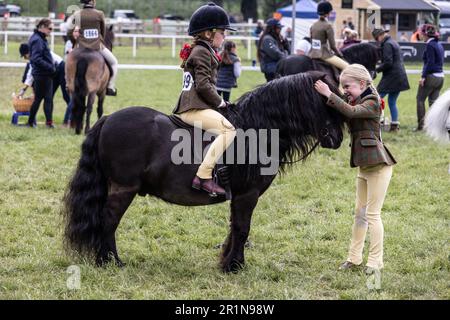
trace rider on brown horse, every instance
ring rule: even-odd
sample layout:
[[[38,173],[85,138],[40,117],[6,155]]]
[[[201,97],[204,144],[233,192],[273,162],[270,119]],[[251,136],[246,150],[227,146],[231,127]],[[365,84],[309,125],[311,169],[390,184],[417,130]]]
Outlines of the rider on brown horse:
[[[118,71],[118,61],[109,49],[105,47],[104,43],[106,31],[105,17],[103,12],[95,9],[96,0],[80,0],[80,3],[84,4],[83,9],[76,12],[70,18],[68,22],[73,27],[78,26],[80,29],[80,36],[77,42],[77,47],[85,48],[99,51],[103,56],[111,67],[112,72],[106,93],[108,95],[113,96],[117,95],[117,91],[115,87],[115,82]]]

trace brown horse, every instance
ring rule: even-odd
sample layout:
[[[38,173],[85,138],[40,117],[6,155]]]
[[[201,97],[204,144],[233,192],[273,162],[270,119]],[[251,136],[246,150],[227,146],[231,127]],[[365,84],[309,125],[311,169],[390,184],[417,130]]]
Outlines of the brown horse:
[[[103,104],[105,99],[107,87],[112,71],[102,55],[99,51],[83,48],[76,48],[67,56],[66,67],[66,77],[67,87],[73,103],[71,124],[75,130],[76,134],[80,134],[83,128],[84,115],[86,112],[86,119],[85,134],[90,130],[90,116],[91,115],[96,95],[98,98],[97,113],[99,119],[103,114]],[[114,39],[113,26],[111,26],[106,30],[105,41],[105,46],[111,51]]]

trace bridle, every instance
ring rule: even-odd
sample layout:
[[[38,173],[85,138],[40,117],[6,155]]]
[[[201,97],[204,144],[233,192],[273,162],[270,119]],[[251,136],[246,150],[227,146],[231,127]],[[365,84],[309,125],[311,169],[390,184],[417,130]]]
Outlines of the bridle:
[[[307,154],[302,157],[301,158],[294,161],[281,161],[281,164],[294,164],[304,160],[305,159],[315,150],[320,143],[320,140],[317,140],[315,144],[313,146],[307,153]],[[320,129],[319,135],[320,133],[321,138],[325,138],[330,136],[330,132],[328,128],[327,127],[330,123],[328,122],[324,128]]]

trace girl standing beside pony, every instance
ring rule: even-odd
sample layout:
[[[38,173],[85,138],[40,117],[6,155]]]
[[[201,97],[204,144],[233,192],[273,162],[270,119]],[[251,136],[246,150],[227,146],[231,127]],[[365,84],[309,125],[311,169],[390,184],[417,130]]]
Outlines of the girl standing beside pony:
[[[224,152],[233,141],[236,135],[236,130],[228,120],[218,112],[218,108],[227,107],[227,103],[217,92],[216,87],[217,71],[221,59],[217,51],[222,45],[225,37],[225,30],[233,30],[230,25],[227,13],[220,6],[210,3],[196,10],[191,17],[189,27],[189,35],[194,37],[194,43],[192,47],[185,45],[180,55],[184,61],[181,66],[184,70],[182,91],[175,109],[173,113],[177,115],[186,123],[210,132],[217,135],[210,147],[192,182],[192,188],[208,192],[210,196],[225,195],[225,190],[213,181],[212,172],[217,162]]]
[[[219,70],[218,74],[217,87],[218,94],[223,96],[224,101],[230,101],[231,89],[237,87],[237,79],[241,74],[241,65],[240,58],[237,56],[235,43],[231,41],[226,41],[224,45],[224,49],[221,54],[222,60]]]
[[[355,216],[352,233],[352,238],[347,260],[339,267],[343,270],[351,269],[362,264],[362,255],[367,229],[370,233],[370,242],[368,259],[365,272],[370,275],[383,267],[383,240],[384,230],[381,218],[381,210],[392,174],[392,167],[396,162],[392,155],[382,142],[380,129],[381,105],[381,98],[373,85],[371,76],[364,66],[356,64],[352,64],[343,71],[340,77],[340,83],[346,96],[344,100],[330,91],[329,86],[320,80],[315,83],[315,87],[318,92],[328,98],[328,104],[348,118],[348,125],[351,132],[351,157],[350,161],[351,167],[358,167],[356,186],[356,199]]]

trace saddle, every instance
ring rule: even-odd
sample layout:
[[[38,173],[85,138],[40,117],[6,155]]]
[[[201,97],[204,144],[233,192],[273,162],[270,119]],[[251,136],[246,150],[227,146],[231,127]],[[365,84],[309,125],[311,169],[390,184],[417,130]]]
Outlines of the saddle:
[[[216,164],[213,170],[213,181],[225,189],[226,193],[226,199],[230,201],[232,197],[231,190],[231,168],[225,164]],[[194,126],[188,124],[183,121],[175,114],[170,114],[172,115],[168,115],[169,120],[175,125],[177,129],[185,129],[190,131],[194,130]],[[213,142],[209,142],[203,145],[203,149]],[[227,155],[224,153],[223,158]],[[204,130],[201,131],[204,132]]]

